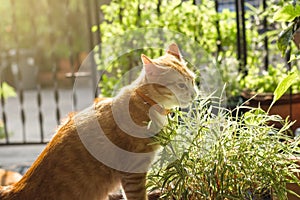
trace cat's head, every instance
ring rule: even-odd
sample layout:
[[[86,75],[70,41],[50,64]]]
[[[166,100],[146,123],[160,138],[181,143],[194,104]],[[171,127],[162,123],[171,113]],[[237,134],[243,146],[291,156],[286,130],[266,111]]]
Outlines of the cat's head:
[[[144,55],[141,56],[145,73],[146,82],[152,85],[152,90],[151,94],[149,94],[152,99],[163,106],[168,109],[178,106],[183,107],[187,107],[190,102],[195,98],[197,94],[197,90],[195,84],[195,75],[192,71],[187,68],[187,62],[183,59],[178,47],[175,43],[170,45],[166,51],[165,55],[155,59],[151,59]]]

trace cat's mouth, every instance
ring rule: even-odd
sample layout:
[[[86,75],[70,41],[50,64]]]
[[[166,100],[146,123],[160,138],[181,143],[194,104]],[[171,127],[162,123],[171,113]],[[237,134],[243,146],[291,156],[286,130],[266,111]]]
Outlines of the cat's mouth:
[[[184,108],[190,107],[188,106],[191,105],[193,101],[195,98],[196,97],[193,97],[189,98],[185,96],[186,97],[180,98],[178,98],[179,106],[179,107]]]
[[[185,100],[181,100],[179,104],[179,107],[184,108],[186,108],[190,105],[191,101]]]

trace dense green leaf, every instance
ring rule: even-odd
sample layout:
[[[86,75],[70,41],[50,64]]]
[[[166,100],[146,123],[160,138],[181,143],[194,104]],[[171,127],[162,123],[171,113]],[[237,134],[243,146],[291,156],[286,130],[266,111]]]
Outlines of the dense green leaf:
[[[94,32],[96,32],[98,30],[98,26],[95,25],[91,27],[91,31]]]
[[[261,123],[262,119],[261,115],[262,116],[265,115],[265,111],[260,108],[258,108],[254,110],[251,110],[247,112],[244,114],[245,124],[250,125],[259,125]]]
[[[289,63],[293,61],[296,61],[300,59],[300,51],[299,51],[295,52],[295,53],[291,55],[291,57],[289,61]]]
[[[5,98],[16,96],[16,94],[14,88],[9,85],[8,84],[4,82],[3,84],[2,82],[2,87],[0,89],[0,96],[4,95],[2,96]]]
[[[293,37],[293,26],[289,26],[289,27],[281,32],[277,41],[277,45],[279,50],[281,51],[282,55],[284,55]]]
[[[284,78],[278,85],[274,92],[273,103],[277,101],[288,89],[293,84],[300,78],[298,72],[294,72],[292,73],[291,73]]]
[[[300,5],[292,6],[294,5],[289,4],[285,6],[280,10],[275,13],[273,19],[276,21],[289,22],[293,21],[296,17],[300,16]]]

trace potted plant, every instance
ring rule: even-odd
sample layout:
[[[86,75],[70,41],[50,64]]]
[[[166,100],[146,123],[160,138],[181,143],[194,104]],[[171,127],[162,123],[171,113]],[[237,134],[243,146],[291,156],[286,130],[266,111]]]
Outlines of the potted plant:
[[[157,141],[163,144],[170,140],[175,141],[167,145],[162,154],[163,161],[159,160],[151,172],[148,179],[148,185],[150,189],[155,190],[159,189],[164,199],[270,199],[287,199],[289,193],[300,198],[294,192],[285,186],[291,183],[300,187],[298,159],[290,159],[291,155],[300,152],[300,138],[292,138],[285,133],[292,124],[285,121],[277,115],[271,115],[259,108],[252,108],[247,112],[241,112],[245,106],[238,106],[235,111],[215,106],[211,97],[197,100],[188,112],[180,112],[176,114],[165,130],[157,137]],[[280,83],[274,94],[271,106],[280,98],[291,83],[289,77]],[[270,121],[277,121],[284,125],[279,129],[269,124]],[[167,158],[172,160],[165,162]]]
[[[212,97],[197,99],[189,111],[183,112],[175,111],[174,116],[169,118],[168,125],[156,138],[157,142],[161,143],[164,147],[157,161],[152,168],[148,176],[149,199],[153,200],[162,199],[212,199],[288,199],[299,198],[290,189],[300,186],[300,181],[297,177],[300,171],[297,164],[298,160],[287,158],[292,154],[300,151],[299,143],[300,139],[292,139],[284,133],[292,125],[287,123],[279,130],[267,124],[271,120],[283,121],[280,117],[270,115],[258,108],[254,108],[237,118],[229,109],[218,107],[218,112],[214,111],[216,104],[212,104]],[[122,194],[110,195],[110,200],[117,200],[122,199]],[[244,107],[237,107],[237,112],[241,111]],[[283,144],[282,139],[290,141]]]

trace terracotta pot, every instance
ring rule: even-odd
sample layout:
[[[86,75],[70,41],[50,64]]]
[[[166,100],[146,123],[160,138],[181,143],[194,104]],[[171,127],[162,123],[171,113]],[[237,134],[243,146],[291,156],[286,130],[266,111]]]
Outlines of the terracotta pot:
[[[299,29],[294,33],[293,38],[293,40],[298,49],[300,49],[300,29]]]
[[[300,194],[300,186],[294,183],[290,183],[288,184],[287,185],[287,189],[291,190],[298,194],[299,196]],[[292,194],[288,193],[288,200],[300,200],[300,198],[299,198]]]
[[[291,183],[287,184],[287,189],[291,190],[297,194],[300,195],[300,186],[294,183]],[[300,200],[300,198],[299,198],[292,194],[288,193],[288,200]],[[299,170],[300,168],[300,157],[296,157],[291,159],[296,160],[296,162],[299,166]],[[298,178],[299,180],[300,178],[300,174],[298,173],[299,174],[295,174]]]
[[[300,93],[288,95],[284,95],[274,104],[269,113],[272,115],[279,115],[284,119],[288,117],[292,121],[296,120],[295,124],[292,127],[293,133],[299,126],[300,128]],[[262,93],[258,94],[253,92],[244,91],[241,96],[245,98],[246,100],[251,99],[248,103],[247,105],[253,107],[258,107],[259,104],[263,110],[267,111],[273,99],[273,94],[271,93]],[[276,124],[275,125],[278,129],[282,125],[274,123]]]

